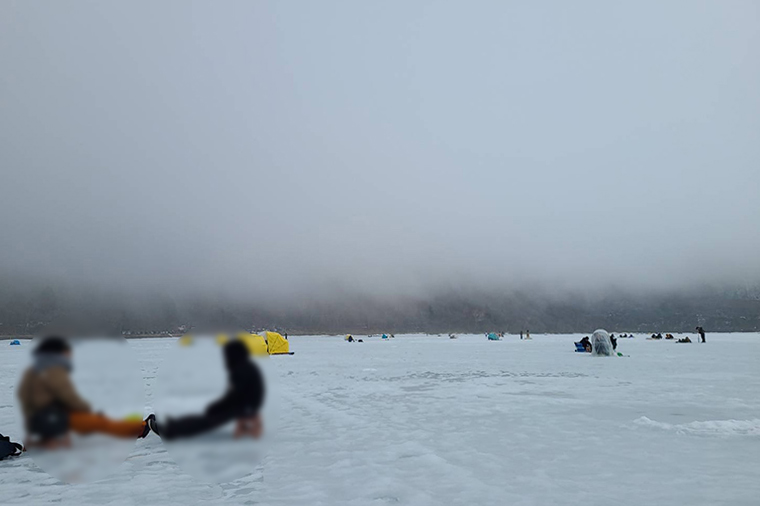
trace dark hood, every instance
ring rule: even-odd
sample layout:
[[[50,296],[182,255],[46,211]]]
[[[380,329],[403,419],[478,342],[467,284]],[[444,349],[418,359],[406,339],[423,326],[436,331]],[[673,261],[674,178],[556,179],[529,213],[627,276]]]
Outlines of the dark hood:
[[[249,353],[248,349],[243,342],[236,340],[228,343],[224,346],[224,353],[225,365],[228,371],[235,369],[242,365],[249,363]]]

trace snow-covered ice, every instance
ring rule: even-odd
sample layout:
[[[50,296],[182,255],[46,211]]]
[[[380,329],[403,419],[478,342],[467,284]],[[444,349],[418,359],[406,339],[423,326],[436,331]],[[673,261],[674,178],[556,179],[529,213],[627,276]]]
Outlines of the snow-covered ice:
[[[573,342],[583,336],[535,335],[529,342],[512,335],[491,343],[483,336],[462,336],[454,341],[445,336],[399,336],[388,341],[360,336],[365,343],[346,343],[342,337],[290,337],[293,356],[271,358],[269,380],[278,382],[280,399],[275,438],[260,466],[252,466],[247,476],[219,486],[182,471],[156,435],[136,442],[126,461],[111,475],[96,483],[65,485],[39,469],[28,455],[0,462],[0,496],[3,504],[182,504],[345,505],[554,505],[558,504],[609,505],[760,505],[760,337],[756,334],[708,334],[706,344],[677,344],[671,341],[646,341],[643,335],[619,341],[619,350],[627,357],[596,357],[574,352]],[[22,440],[15,398],[15,384],[25,363],[27,341],[18,348],[0,340],[0,432]],[[142,369],[146,414],[155,408],[156,377],[173,339],[130,340]]]

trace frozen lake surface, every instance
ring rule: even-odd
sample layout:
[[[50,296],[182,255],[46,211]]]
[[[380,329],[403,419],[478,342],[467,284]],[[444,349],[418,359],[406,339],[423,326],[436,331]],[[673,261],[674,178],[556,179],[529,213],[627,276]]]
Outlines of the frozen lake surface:
[[[386,342],[375,336],[362,343],[345,343],[342,337],[290,337],[295,356],[270,358],[270,380],[279,383],[281,398],[276,438],[261,466],[243,478],[222,485],[206,484],[181,469],[155,434],[136,442],[128,458],[113,475],[94,483],[67,486],[39,469],[28,455],[0,463],[0,496],[3,504],[136,504],[389,505],[675,505],[757,505],[760,497],[760,336],[756,334],[708,334],[707,344],[677,344],[666,340],[620,339],[619,349],[626,358],[597,358],[574,352],[573,342],[583,336],[535,336],[528,342],[511,335],[498,342],[487,342],[484,336],[462,336],[454,341],[445,336],[399,336]],[[17,347],[0,340],[0,432],[22,441],[14,392],[29,342]],[[146,388],[145,413],[153,411],[157,372],[169,348],[175,345],[172,339],[141,339],[128,342],[137,354]]]

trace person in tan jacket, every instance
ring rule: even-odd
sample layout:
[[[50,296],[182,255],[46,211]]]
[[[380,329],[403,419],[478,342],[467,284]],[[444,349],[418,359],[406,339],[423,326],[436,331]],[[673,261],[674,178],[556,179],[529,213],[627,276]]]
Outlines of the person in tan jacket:
[[[147,421],[124,421],[111,419],[99,413],[93,413],[90,404],[80,396],[71,380],[70,374],[72,369],[71,357],[72,351],[70,345],[62,338],[52,337],[46,339],[34,350],[34,364],[25,371],[17,392],[28,436],[45,444],[66,438],[70,430],[80,434],[101,433],[123,438],[144,438],[149,432]]]

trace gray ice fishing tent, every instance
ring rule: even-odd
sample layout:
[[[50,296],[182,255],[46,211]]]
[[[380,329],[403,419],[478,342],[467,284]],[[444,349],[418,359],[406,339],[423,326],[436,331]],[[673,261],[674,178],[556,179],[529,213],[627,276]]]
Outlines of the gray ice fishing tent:
[[[592,356],[615,356],[615,354],[609,334],[605,329],[598,329],[593,333],[591,341],[592,341]]]

